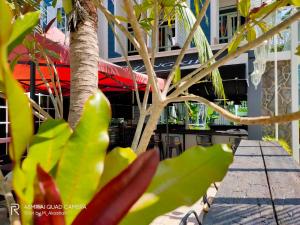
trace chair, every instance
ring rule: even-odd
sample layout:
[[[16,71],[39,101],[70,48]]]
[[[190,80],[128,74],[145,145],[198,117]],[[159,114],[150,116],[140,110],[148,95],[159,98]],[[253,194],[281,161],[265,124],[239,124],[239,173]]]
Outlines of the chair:
[[[174,148],[175,150],[177,155],[179,155],[183,152],[182,147],[181,140],[180,142],[180,137],[178,136],[166,136],[165,139],[166,147],[167,157],[171,158],[173,154],[172,155]]]
[[[212,144],[211,136],[209,135],[197,135],[196,137],[196,141],[197,145],[204,146],[204,147],[211,146]]]
[[[153,137],[155,149],[156,147],[159,151],[160,155],[160,160],[164,160],[166,158],[164,150],[163,145],[161,138],[161,134],[157,134],[156,132]]]

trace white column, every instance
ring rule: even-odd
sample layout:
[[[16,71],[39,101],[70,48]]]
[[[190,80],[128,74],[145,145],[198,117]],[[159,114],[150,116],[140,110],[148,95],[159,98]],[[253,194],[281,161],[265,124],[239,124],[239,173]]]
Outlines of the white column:
[[[103,13],[99,10],[98,11],[98,38],[99,52],[99,56],[104,59],[108,59],[108,28],[109,26],[106,18]],[[104,0],[103,2],[104,6],[108,7],[108,3],[107,0]]]
[[[219,43],[219,0],[211,0],[210,7],[210,25],[211,41],[211,45],[214,45]]]
[[[300,62],[299,57],[295,55],[295,50],[298,44],[298,22],[296,22],[292,24],[291,29],[291,86],[292,112],[295,112],[299,110],[298,81],[298,66]],[[293,158],[298,162],[300,162],[299,145],[299,121],[297,120],[292,122],[292,142]]]

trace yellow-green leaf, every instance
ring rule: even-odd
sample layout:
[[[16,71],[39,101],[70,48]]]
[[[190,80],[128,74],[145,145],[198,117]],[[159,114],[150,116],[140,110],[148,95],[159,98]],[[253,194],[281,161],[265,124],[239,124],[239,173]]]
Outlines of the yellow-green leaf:
[[[63,7],[65,11],[66,14],[68,15],[73,9],[73,7],[72,0],[63,0]]]
[[[241,34],[236,34],[233,38],[229,46],[228,47],[228,52],[231,53],[235,51],[243,39],[245,37]]]
[[[12,49],[21,43],[27,34],[31,32],[38,23],[39,22],[39,18],[40,12],[38,11],[34,11],[36,12],[29,12],[24,15],[25,16],[19,17],[17,18],[13,25],[13,28],[12,33],[9,40],[8,47],[8,53],[12,51]]]
[[[10,156],[12,160],[19,164],[22,156],[26,149],[31,139],[33,132],[33,122],[31,106],[30,106],[28,98],[24,93],[25,93],[24,89],[21,86],[14,78],[10,71],[6,70],[3,78],[8,106],[8,110],[10,122],[12,141],[10,148]]]
[[[10,8],[5,0],[0,0],[0,17],[1,15],[0,24],[0,46],[4,45],[8,41],[11,34],[12,28],[11,24],[12,20],[12,13]]]
[[[296,53],[295,54],[299,56],[300,56],[300,45],[299,45],[296,50]]]
[[[92,198],[97,190],[104,167],[104,160],[109,141],[108,128],[111,116],[111,111],[109,102],[102,92],[100,90],[90,98],[85,104],[82,116],[78,124],[66,145],[64,146],[62,155],[57,168],[56,181],[60,191],[62,199],[64,205],[86,205]],[[67,209],[66,216],[67,224],[70,224],[75,217],[79,213],[80,208]]]
[[[247,17],[249,14],[251,3],[251,1],[249,0],[239,0],[238,8],[240,13],[243,17]]]
[[[256,39],[256,32],[254,28],[250,28],[250,29],[247,34],[247,41],[250,42]]]
[[[62,153],[62,148],[65,144],[69,138],[72,132],[67,122],[63,120],[59,120],[47,119],[39,128],[38,133],[34,136],[27,155],[22,164],[22,168],[26,176],[26,189],[25,193],[26,197],[26,201],[31,204],[33,200],[33,184],[36,173],[36,167],[38,163],[45,171],[50,172],[58,161]]]
[[[290,4],[297,6],[300,6],[300,0],[290,0]]]
[[[258,22],[257,24],[263,33],[267,32],[269,29],[268,25],[264,22]]]
[[[111,152],[109,152],[105,159],[104,168],[103,174],[102,174],[99,187],[100,188],[107,184],[110,180],[116,176],[124,169],[135,160],[137,156],[136,155],[134,151],[130,148],[124,148],[116,147],[118,148],[114,148]]]
[[[233,159],[233,155],[231,149],[226,145],[217,145],[206,148],[199,146],[194,147],[186,151],[178,157],[165,160],[160,163],[156,173],[147,190],[143,195],[130,210],[126,217],[122,220],[121,225],[131,225],[135,224],[142,225],[148,225],[158,216],[171,211],[182,205],[191,205],[203,196],[210,185],[214,182],[221,181],[225,175]]]
[[[174,73],[173,84],[174,84],[178,83],[181,79],[181,71],[179,66],[177,66]]]

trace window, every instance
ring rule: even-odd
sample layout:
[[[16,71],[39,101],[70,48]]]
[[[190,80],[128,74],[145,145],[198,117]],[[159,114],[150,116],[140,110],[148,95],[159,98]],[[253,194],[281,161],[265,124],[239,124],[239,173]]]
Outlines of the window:
[[[44,1],[41,6],[41,20],[42,24],[41,24],[43,29],[44,31],[47,25],[47,5],[45,1]]]
[[[159,35],[158,39],[158,43],[159,51],[169,51],[174,49],[176,47],[174,46],[175,40],[175,20],[171,21],[171,24],[167,24],[169,23],[166,21],[162,23],[159,27],[159,30],[158,35]]]
[[[0,99],[0,138],[5,138],[9,137],[9,127],[8,112],[7,105],[5,99],[1,98]],[[8,151],[9,143],[3,143],[1,144],[0,145],[0,156],[7,155],[8,153]]]
[[[61,31],[65,33],[67,31],[66,16],[65,12],[63,8],[58,8],[57,11],[57,28],[61,30]]]
[[[135,47],[128,38],[127,42],[128,50],[127,48],[128,52],[128,56],[133,55],[137,55],[138,53]],[[128,30],[130,33],[130,34],[134,35],[133,29],[132,28],[130,24],[128,24]],[[117,38],[116,40],[118,41]]]
[[[219,43],[227,43],[230,41],[237,29],[238,21],[237,11],[236,7],[228,7],[220,9],[219,16]],[[244,17],[240,17],[240,21],[242,25],[245,21]]]
[[[37,98],[37,102],[40,107],[45,110],[48,114],[54,118],[55,118],[55,109],[52,101],[49,95],[45,95],[45,94],[38,93],[37,95],[36,93]],[[39,119],[35,120],[35,123],[39,125],[43,122],[42,120],[38,118]]]

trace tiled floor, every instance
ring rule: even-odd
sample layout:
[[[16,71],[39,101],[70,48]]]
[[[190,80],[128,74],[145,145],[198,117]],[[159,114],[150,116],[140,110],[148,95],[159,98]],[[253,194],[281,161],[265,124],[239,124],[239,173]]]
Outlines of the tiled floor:
[[[203,204],[202,199],[199,199],[195,204],[189,207],[185,206],[180,207],[173,211],[159,217],[154,220],[150,225],[179,225],[180,222],[182,218],[188,211],[193,210],[197,213],[200,220],[201,222],[203,215]],[[191,215],[188,220],[188,221],[187,225],[198,225],[197,221],[193,215]],[[211,186],[208,191],[208,196],[210,197],[214,197],[216,193],[215,187]]]

